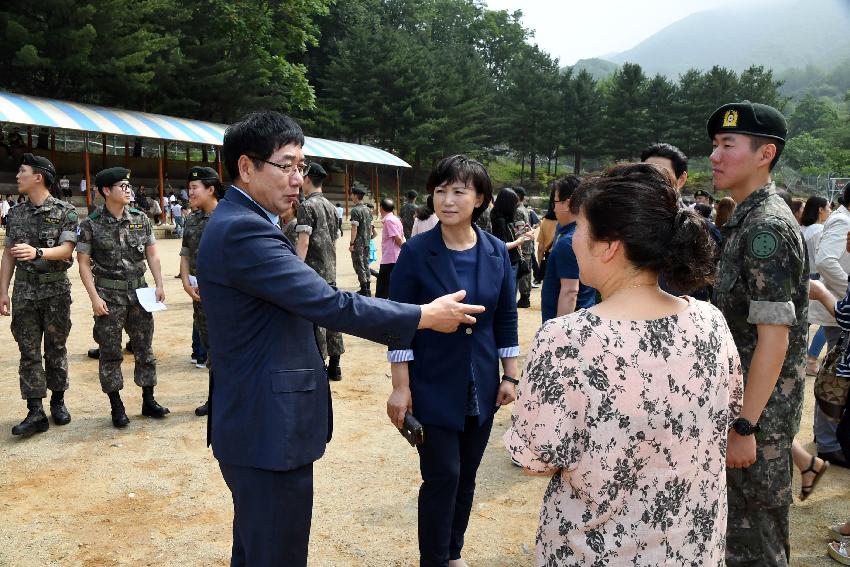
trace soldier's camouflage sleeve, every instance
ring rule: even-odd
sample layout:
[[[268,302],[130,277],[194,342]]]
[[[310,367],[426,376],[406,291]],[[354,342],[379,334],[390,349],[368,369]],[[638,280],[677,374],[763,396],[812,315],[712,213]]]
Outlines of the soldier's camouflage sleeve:
[[[357,208],[352,208],[350,212],[350,223],[351,227],[358,227],[361,221]]]
[[[67,212],[63,218],[62,222],[60,235],[58,241],[57,246],[65,242],[69,242],[76,243],[78,239],[77,231],[78,227],[78,216],[75,209],[71,208]]]
[[[311,235],[316,225],[316,212],[312,206],[308,205],[306,199],[304,204],[298,208],[297,215],[296,233],[300,235],[302,233],[306,233],[308,236]]]
[[[147,246],[151,246],[155,244],[156,240],[151,223],[147,215],[142,215],[142,222],[145,224],[146,242],[143,243]]]
[[[78,234],[76,249],[78,253],[82,253],[90,256],[92,252],[92,243],[93,239],[91,221],[89,218],[85,218],[79,225],[79,236]]]
[[[179,252],[179,256],[191,256],[191,251],[189,245],[190,240],[192,237],[192,233],[194,229],[195,221],[195,215],[192,214],[187,217],[181,243],[181,247]]]
[[[798,270],[801,260],[797,240],[786,225],[779,223],[759,222],[748,228],[742,236],[744,243],[743,265],[740,273],[746,284],[750,301],[747,322],[756,325],[763,324],[792,326],[797,322],[795,308],[793,301],[795,287],[798,283],[793,276]]]

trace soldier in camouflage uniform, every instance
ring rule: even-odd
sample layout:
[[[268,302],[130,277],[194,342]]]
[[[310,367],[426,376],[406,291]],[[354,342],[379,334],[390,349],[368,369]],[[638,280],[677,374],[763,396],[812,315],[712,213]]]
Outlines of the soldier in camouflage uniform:
[[[419,194],[414,190],[409,190],[406,194],[407,202],[401,206],[399,213],[399,218],[402,224],[405,240],[410,240],[417,209],[416,200]]]
[[[144,212],[128,207],[132,187],[129,181],[130,171],[120,166],[100,171],[95,178],[95,186],[106,202],[81,222],[77,250],[81,278],[91,301],[94,314],[93,336],[100,348],[99,375],[102,389],[110,398],[112,423],[117,428],[125,427],[129,422],[119,391],[123,388],[121,330],[125,329],[132,342],[135,359],[134,381],[143,391],[142,415],[150,417],[164,418],[170,411],[155,401],[154,388],[157,382],[155,359],[151,348],[154,326],[152,314],[142,309],[135,290],[147,286],[144,276],[146,259],[155,280],[157,301],[165,301],[160,266],[151,225]]]
[[[51,196],[49,190],[56,173],[53,164],[45,158],[28,153],[23,156],[16,179],[20,193],[27,196],[28,200],[12,208],[8,213],[5,244],[0,271],[0,315],[12,315],[11,330],[20,350],[19,377],[22,398],[27,400],[28,414],[22,422],[12,428],[12,435],[27,435],[48,430],[49,423],[41,401],[51,389],[50,412],[56,425],[64,425],[70,422],[71,417],[64,403],[64,392],[69,388],[66,342],[71,329],[70,310],[70,284],[66,272],[73,263],[72,254],[77,238],[77,213],[72,205]],[[9,297],[9,285],[14,272],[16,277],[12,302]],[[42,339],[44,343],[44,369],[41,363],[41,349]]]
[[[304,202],[298,207],[296,228],[297,240],[296,250],[299,257],[318,273],[330,285],[336,287],[336,259],[337,217],[336,208],[322,194],[322,185],[327,173],[319,163],[311,163],[305,175],[302,187],[305,197]],[[340,357],[345,351],[341,333],[316,326],[315,328],[317,343],[323,358],[328,357],[328,376],[330,380],[338,381],[342,379],[340,364]]]
[[[359,294],[364,296],[371,297],[370,280],[369,255],[370,242],[375,235],[375,231],[372,222],[373,218],[371,211],[361,202],[366,193],[363,189],[356,187],[352,189],[352,198],[354,205],[350,211],[351,239],[349,248],[355,273],[356,273],[360,284]]]
[[[517,303],[517,308],[530,308],[530,297],[532,286],[531,260],[534,249],[534,239],[524,241],[520,247],[521,263],[525,266],[520,268],[520,273],[525,272],[518,277],[517,285],[517,289],[520,295],[520,299]],[[514,220],[515,232],[518,235],[525,233],[531,229],[531,224],[529,211],[525,206],[526,190],[520,186],[513,189],[519,198],[519,204],[516,211]]]
[[[728,518],[726,562],[731,566],[787,566],[790,560],[789,529],[792,470],[790,448],[800,422],[803,397],[808,301],[808,258],[798,224],[786,204],[776,193],[769,175],[783,148],[787,129],[784,117],[772,107],[746,102],[721,106],[709,119],[708,132],[715,145],[711,157],[716,188],[729,190],[738,206],[723,228],[723,248],[719,267],[715,301],[727,320],[740,355],[744,376],[745,390],[741,415],[730,428],[727,453]]]
[[[211,359],[205,313],[197,284],[196,259],[202,235],[210,216],[224,195],[224,191],[217,173],[213,168],[197,166],[190,169],[187,182],[189,202],[193,212],[186,218],[180,252],[180,274],[184,291],[193,299],[193,323],[199,334],[202,346],[207,353],[206,365],[209,369]],[[209,392],[207,401],[195,409],[195,413],[198,417],[207,415],[209,410]]]
[[[477,226],[486,232],[492,234],[492,225],[490,211],[491,213],[492,204],[483,210],[481,214],[475,222]]]

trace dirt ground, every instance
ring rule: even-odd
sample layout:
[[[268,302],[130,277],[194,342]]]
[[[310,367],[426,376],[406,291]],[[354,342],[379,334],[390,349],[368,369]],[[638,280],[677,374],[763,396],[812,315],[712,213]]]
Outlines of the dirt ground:
[[[157,398],[173,412],[162,422],[140,416],[140,389],[132,383],[132,354],[125,357],[123,397],[132,423],[122,431],[111,427],[108,400],[99,387],[96,361],[86,358],[86,350],[93,346],[91,308],[75,267],[69,272],[73,284],[72,331],[68,344],[71,387],[66,398],[73,421],[26,440],[11,436],[10,429],[26,414],[17,383],[17,348],[9,330],[10,318],[0,320],[0,540],[0,565],[13,567],[147,565],[218,566],[228,565],[232,515],[229,494],[210,451],[205,447],[205,419],[194,416],[193,409],[206,398],[207,374],[190,363],[191,305],[177,278],[179,241],[159,240],[168,310],[155,315],[154,349],[158,360]],[[334,439],[315,468],[315,500],[310,551],[310,566],[405,566],[417,564],[416,501],[419,480],[417,455],[390,424],[385,414],[385,400],[391,390],[384,347],[346,336],[346,354],[342,357],[343,382],[332,384],[335,412]],[[500,439],[509,422],[509,409],[498,413],[490,442],[478,475],[478,487],[463,555],[472,567],[533,566],[535,528],[546,479],[528,477],[511,465]],[[833,466],[808,501],[792,506],[792,547],[796,565],[837,565],[825,555],[827,526],[850,517],[848,481],[850,472]],[[520,310],[520,341],[524,353],[540,322],[539,290],[534,291],[531,310]],[[346,246],[348,230],[338,246],[338,280],[343,290],[357,287]],[[812,403],[810,382],[800,440],[811,450]]]

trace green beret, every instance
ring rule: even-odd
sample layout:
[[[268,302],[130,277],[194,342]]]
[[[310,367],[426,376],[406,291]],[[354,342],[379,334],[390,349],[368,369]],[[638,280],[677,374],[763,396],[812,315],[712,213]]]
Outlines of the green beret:
[[[323,178],[327,177],[327,172],[322,166],[322,165],[316,162],[311,162],[308,167],[305,177],[319,177]]]
[[[352,187],[351,192],[356,195],[360,197],[362,197],[366,195],[366,191],[360,187],[358,186],[354,186],[356,187]]]
[[[56,175],[56,171],[51,161],[46,158],[29,153],[24,153],[21,159],[20,165],[27,165],[35,169],[39,169],[49,174],[54,178]]]
[[[129,181],[130,177],[130,170],[123,167],[112,167],[98,172],[95,177],[95,188],[110,187],[121,181],[125,180]]]
[[[188,175],[188,181],[198,180],[207,181],[219,181],[219,177],[216,171],[212,167],[195,166],[190,169]]]
[[[787,123],[785,117],[776,109],[767,105],[745,101],[737,103],[726,104],[714,111],[707,123],[707,131],[710,138],[723,133],[736,133],[770,138],[785,142],[787,135]]]

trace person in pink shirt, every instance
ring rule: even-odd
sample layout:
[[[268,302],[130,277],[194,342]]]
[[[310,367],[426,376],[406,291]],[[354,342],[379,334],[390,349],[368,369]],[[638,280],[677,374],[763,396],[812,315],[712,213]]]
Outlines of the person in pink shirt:
[[[394,266],[399,256],[402,245],[405,241],[403,226],[399,218],[393,212],[396,205],[392,199],[386,198],[380,201],[380,210],[383,227],[382,234],[380,268],[377,280],[375,297],[387,299],[389,292],[390,277]]]

